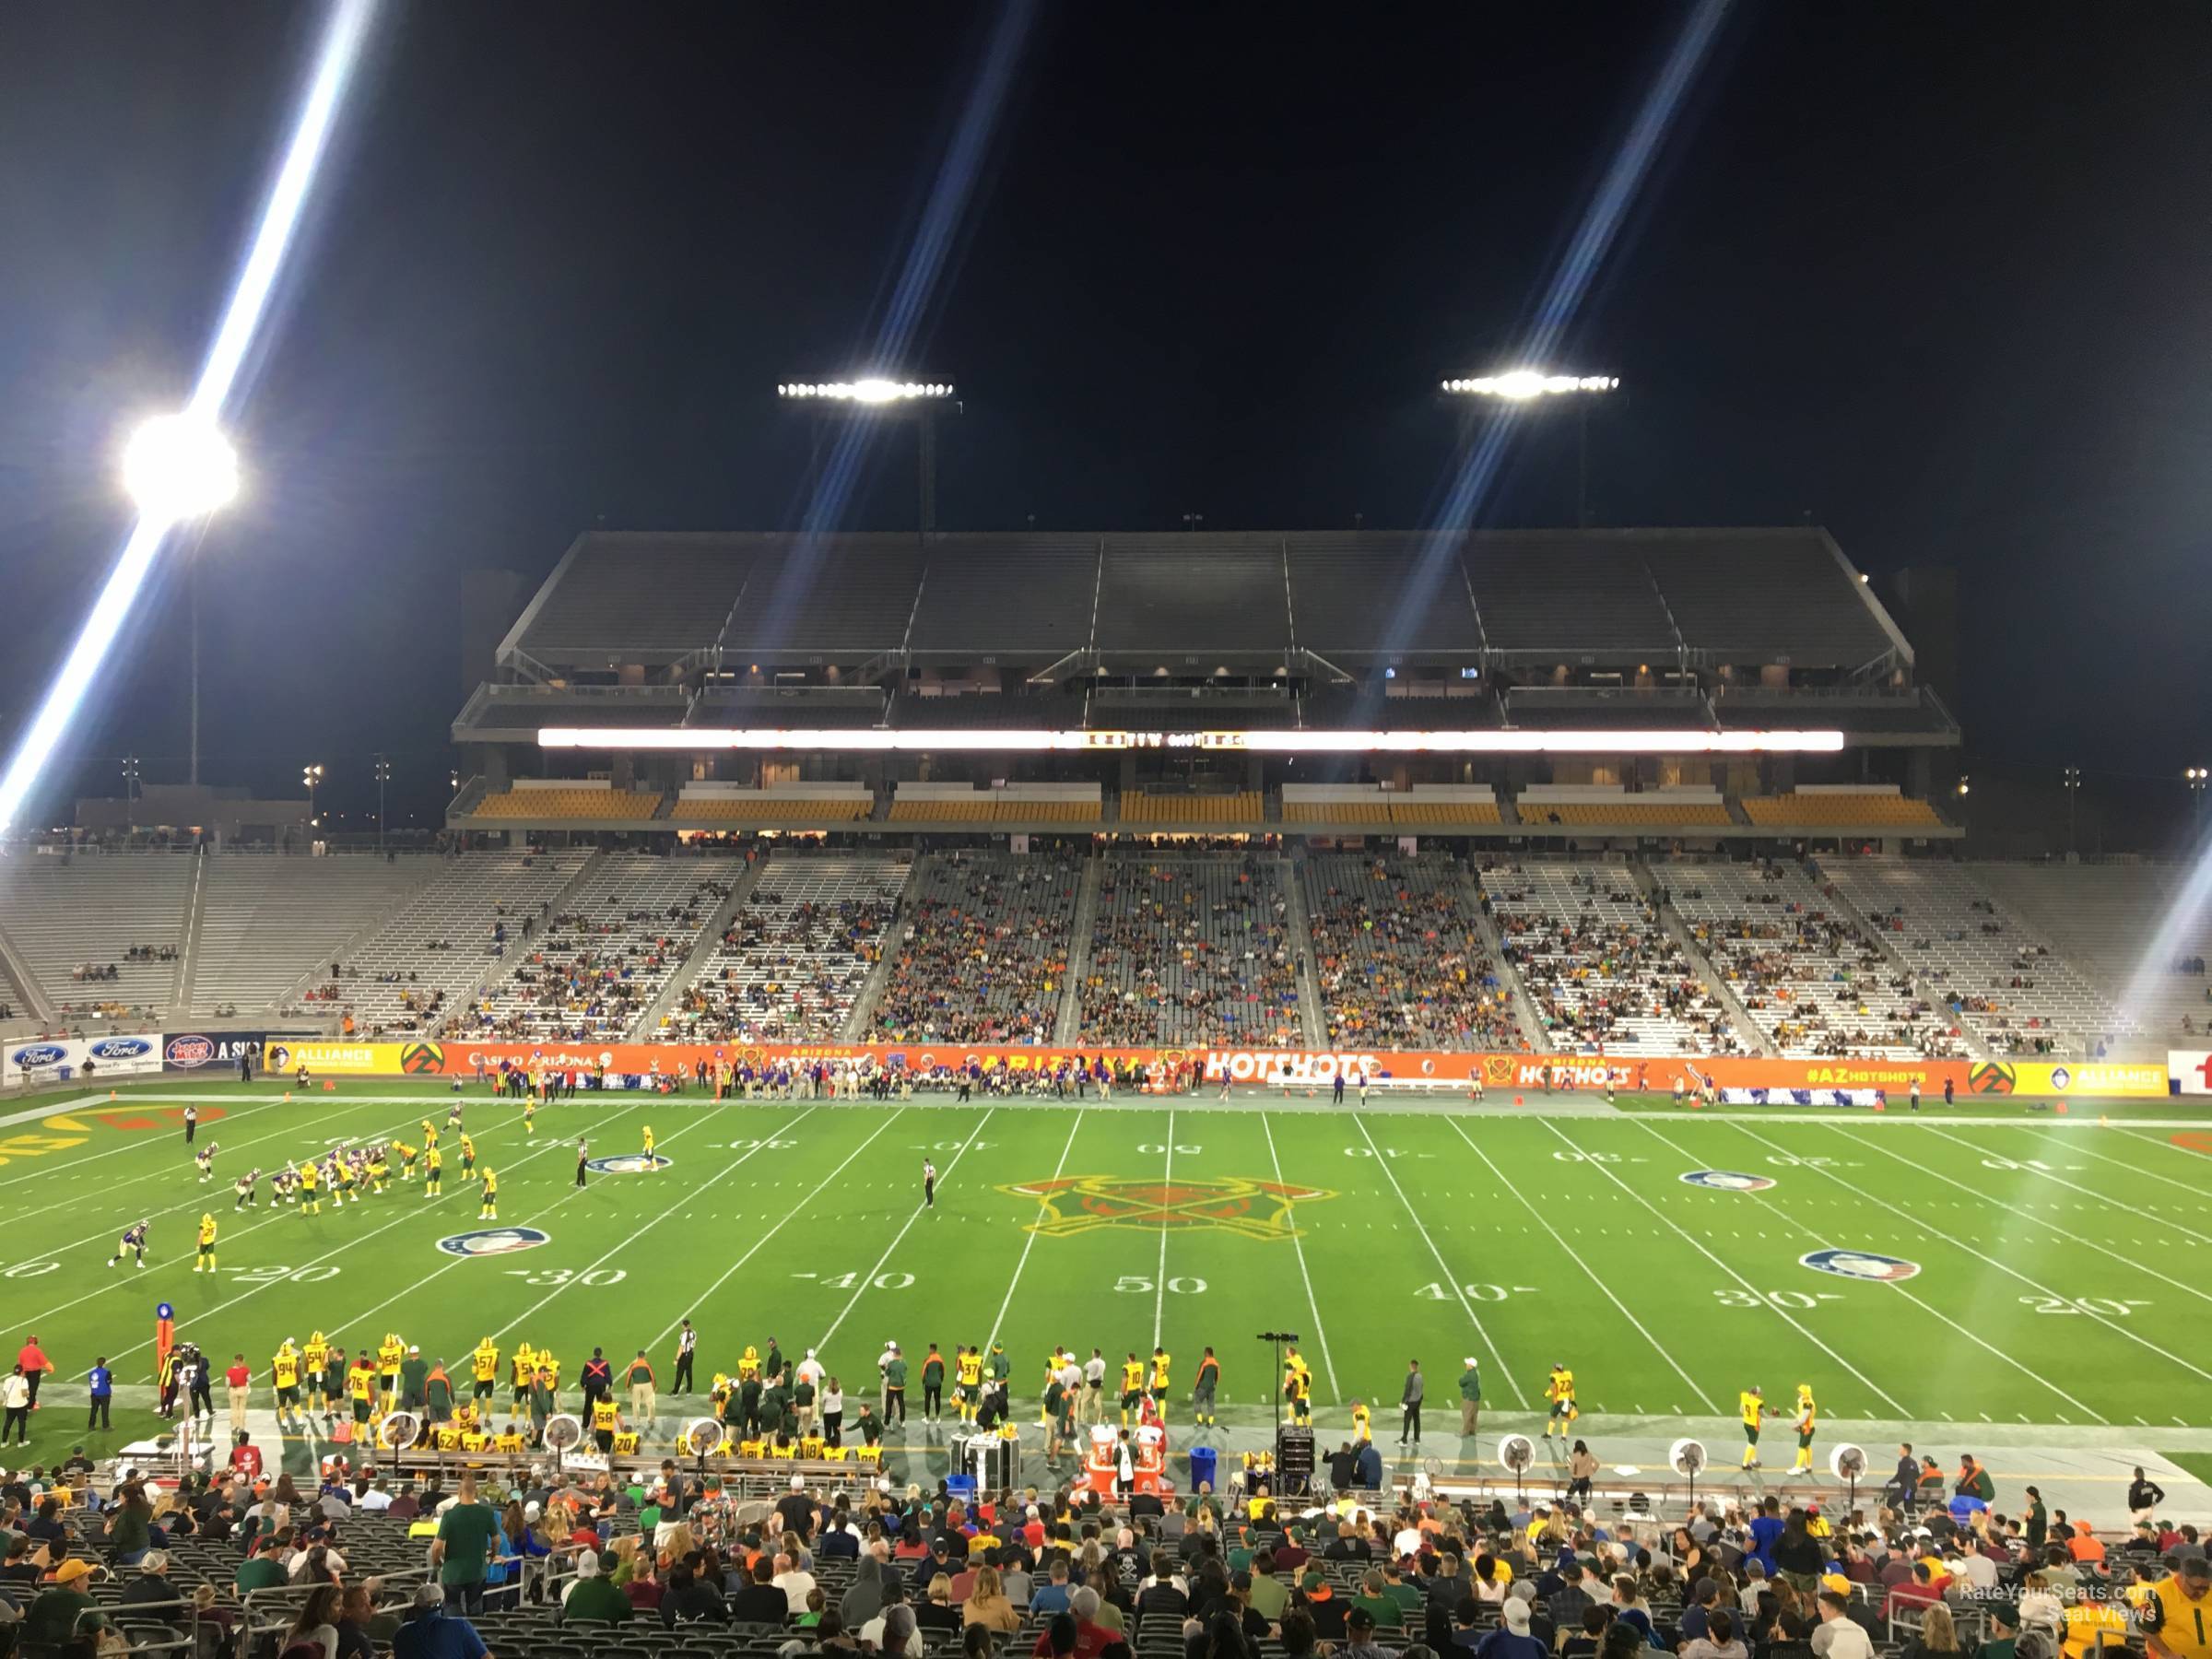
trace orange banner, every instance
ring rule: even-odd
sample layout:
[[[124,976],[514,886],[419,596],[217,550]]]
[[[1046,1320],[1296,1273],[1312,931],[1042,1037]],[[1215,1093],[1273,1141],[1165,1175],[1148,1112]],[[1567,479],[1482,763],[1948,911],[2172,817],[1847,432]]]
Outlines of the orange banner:
[[[1326,1084],[1341,1074],[1348,1079],[1468,1085],[1479,1075],[1486,1088],[1671,1091],[1678,1079],[1693,1088],[1700,1078],[1719,1088],[1884,1089],[1902,1097],[1916,1080],[1925,1096],[1939,1097],[1947,1080],[1957,1094],[2008,1095],[2027,1083],[2006,1065],[1960,1061],[1771,1060],[1755,1057],[1625,1057],[1432,1051],[1294,1051],[1218,1047],[1165,1048],[1092,1048],[918,1042],[793,1045],[743,1043],[547,1043],[448,1039],[392,1045],[396,1070],[409,1075],[465,1077],[496,1072],[503,1062],[514,1066],[651,1078],[726,1065],[734,1072],[867,1057],[888,1068],[921,1073],[968,1066],[1035,1073],[1099,1058],[1145,1068],[1194,1068],[1200,1077],[1242,1083]]]

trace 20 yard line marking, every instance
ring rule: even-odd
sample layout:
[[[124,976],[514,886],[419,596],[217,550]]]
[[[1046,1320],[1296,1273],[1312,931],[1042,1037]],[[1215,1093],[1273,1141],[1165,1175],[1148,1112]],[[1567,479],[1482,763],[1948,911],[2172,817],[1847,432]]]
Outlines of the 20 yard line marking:
[[[1484,1343],[1522,1409],[1528,1406],[1524,1393],[1442,1255],[1369,1132],[1360,1114],[1355,1113],[1352,1119],[1367,1143],[1371,1156],[1392,1186],[1476,1331]]]
[[[1608,1284],[1593,1270],[1542,1214],[1509,1180],[1453,1115],[1444,1120],[1508,1191],[1522,1205],[1653,1349],[1712,1412],[1719,1413],[1720,1407],[1673,1356],[1618,1298]]]
[[[1783,1309],[1771,1303],[1748,1282],[1693,1235],[1665,1215],[1663,1211],[1602,1164],[1593,1162],[1588,1165],[1640,1204],[1758,1300],[1891,1407],[1901,1418],[1910,1418],[1912,1414]],[[1538,1118],[1539,1123],[1571,1148],[1573,1142],[1547,1120]]]
[[[1334,1371],[1328,1344],[1303,1252],[1300,1232],[1296,1226],[1295,1206],[1286,1200],[1286,1218],[1291,1222],[1290,1234],[1304,1286],[1329,1382],[1333,1403],[1341,1396]],[[1266,1112],[1262,1111],[1260,1116],[1271,1158],[1271,1162],[1278,1187],[1286,1185]]]
[[[2103,1326],[2207,1381],[2212,1381],[2212,1371],[2207,1371],[2085,1306],[2078,1310]],[[1924,1231],[1932,1230],[1913,1216],[1824,1168],[1812,1165],[1813,1171]],[[1956,1240],[1952,1241],[1991,1266],[2045,1296],[2056,1296],[2049,1288],[1971,1245]],[[1935,1174],[1934,1171],[1879,1146],[1879,1135],[1866,1138],[1865,1145],[1921,1173]],[[1783,1148],[1746,1127],[1741,1131],[1778,1153]],[[2048,1229],[2049,1223],[2032,1223]]]
[[[871,1270],[855,1288],[852,1297],[815,1346],[818,1351],[826,1350],[830,1340],[891,1258],[924,1209],[924,1205],[917,1204],[902,1227]],[[967,1150],[972,1147],[995,1112],[997,1107],[992,1106],[985,1113],[946,1167],[945,1175],[947,1182]]]
[[[1012,1300],[1037,1237],[1036,1225],[1032,1224],[1028,1230],[1024,1244],[985,1345],[986,1349],[996,1344]],[[1055,1186],[1061,1178],[1084,1116],[1086,1109],[1079,1107],[1053,1176]],[[1041,1222],[1048,1212],[1051,1201],[1049,1197],[1039,1207],[1038,1222]]]
[[[743,1255],[730,1265],[704,1291],[690,1300],[694,1309],[703,1304],[781,1230],[869,1147],[879,1135],[897,1123],[908,1109],[901,1105],[833,1170],[759,1236]],[[676,1330],[683,1316],[679,1316],[654,1337],[649,1347],[656,1346]]]

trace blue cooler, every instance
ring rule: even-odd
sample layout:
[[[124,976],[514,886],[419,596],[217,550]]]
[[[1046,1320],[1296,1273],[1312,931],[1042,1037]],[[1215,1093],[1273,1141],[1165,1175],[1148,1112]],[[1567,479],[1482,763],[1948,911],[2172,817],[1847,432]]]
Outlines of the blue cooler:
[[[947,1476],[946,1482],[947,1492],[949,1499],[971,1505],[976,1500],[978,1484],[974,1476],[956,1473]]]
[[[1217,1448],[1207,1445],[1194,1445],[1189,1451],[1190,1477],[1190,1489],[1194,1495],[1202,1486],[1211,1487],[1218,1492],[1219,1488],[1217,1478]]]

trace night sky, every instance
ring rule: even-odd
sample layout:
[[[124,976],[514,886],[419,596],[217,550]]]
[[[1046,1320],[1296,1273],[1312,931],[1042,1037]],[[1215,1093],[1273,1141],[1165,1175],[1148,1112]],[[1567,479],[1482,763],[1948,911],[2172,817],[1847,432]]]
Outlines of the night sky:
[[[542,575],[583,527],[755,528],[797,524],[805,434],[775,407],[774,382],[865,369],[1002,13],[990,6],[388,3],[237,428],[249,493],[206,537],[206,776],[275,787],[325,761],[335,807],[372,803],[369,752],[393,751],[404,806],[427,818],[445,797],[446,727],[462,701],[453,579],[473,567]],[[1737,6],[1575,318],[1557,366],[1623,377],[1592,428],[1599,524],[1826,524],[1864,569],[1956,564],[1967,635],[1962,716],[1973,761],[2163,774],[2212,757],[2198,693],[2211,664],[2212,9],[2200,4]],[[939,523],[952,528],[1102,528],[1403,526],[1430,523],[1452,468],[1453,426],[1430,392],[1440,377],[1509,366],[1535,301],[1685,18],[1683,6],[1114,6],[1053,0],[1037,11],[900,371],[958,382],[968,409],[945,433]],[[182,400],[251,228],[321,17],[307,6],[22,3],[0,10],[0,572],[12,648],[0,662],[0,724],[24,716],[127,530],[112,464],[129,418]],[[135,749],[150,779],[182,776],[183,590],[171,565],[74,747],[80,785],[113,793],[116,756]],[[1500,525],[1571,523],[1572,426],[1532,419],[1477,519]],[[885,450],[840,518],[855,529],[912,524],[911,455]]]

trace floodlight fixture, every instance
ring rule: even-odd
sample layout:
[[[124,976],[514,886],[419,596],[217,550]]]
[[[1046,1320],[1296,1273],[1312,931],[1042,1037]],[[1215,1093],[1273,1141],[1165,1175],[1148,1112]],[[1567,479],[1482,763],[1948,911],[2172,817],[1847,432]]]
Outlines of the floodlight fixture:
[[[950,383],[905,382],[884,377],[866,377],[850,382],[779,383],[778,395],[792,399],[816,399],[873,406],[946,401],[955,396],[955,388]]]
[[[152,418],[138,427],[126,444],[123,460],[124,482],[129,496],[147,518],[167,525],[205,517],[234,500],[239,488],[237,453],[212,421],[196,413],[188,411]]]
[[[1494,375],[1444,380],[1441,389],[1448,394],[1495,398],[1513,402],[1529,401],[1547,396],[1608,393],[1620,387],[1618,377],[1551,374],[1525,368]]]

